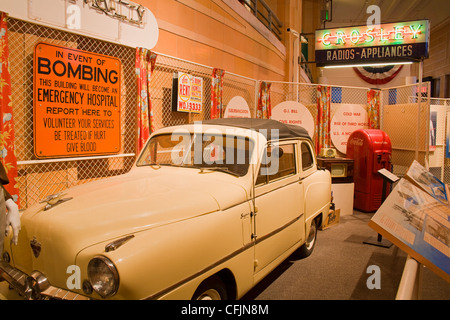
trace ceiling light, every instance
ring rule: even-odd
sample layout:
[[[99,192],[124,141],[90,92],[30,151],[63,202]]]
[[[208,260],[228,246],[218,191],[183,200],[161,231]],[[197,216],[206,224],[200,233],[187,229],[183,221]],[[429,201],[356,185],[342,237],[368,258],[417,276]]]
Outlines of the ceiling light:
[[[410,61],[408,62],[404,62],[386,63],[375,63],[371,64],[369,63],[363,64],[345,65],[334,65],[324,66],[324,68],[340,68],[359,67],[366,67],[364,66],[371,67],[379,66],[398,65],[405,65],[414,63]]]

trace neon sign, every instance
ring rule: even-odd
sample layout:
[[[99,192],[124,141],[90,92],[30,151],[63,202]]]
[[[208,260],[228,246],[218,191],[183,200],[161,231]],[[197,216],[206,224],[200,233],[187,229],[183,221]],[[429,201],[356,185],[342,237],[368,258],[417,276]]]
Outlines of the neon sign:
[[[396,61],[415,60],[424,57],[428,57],[429,21],[427,20],[414,21],[388,24],[373,26],[361,26],[319,30],[316,31],[316,61],[319,65],[340,63],[340,64],[360,62],[372,60],[386,59]]]

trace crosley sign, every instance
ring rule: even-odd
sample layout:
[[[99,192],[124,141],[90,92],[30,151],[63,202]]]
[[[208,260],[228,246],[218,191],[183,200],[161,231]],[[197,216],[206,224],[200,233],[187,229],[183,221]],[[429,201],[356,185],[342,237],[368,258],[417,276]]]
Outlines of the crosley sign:
[[[119,153],[121,144],[120,125],[120,93],[121,61],[116,58],[79,50],[42,43],[38,43],[35,48],[34,57],[34,115],[33,119],[34,137],[34,152],[37,158],[67,157],[97,155]]]
[[[369,26],[360,26],[330,29],[316,30],[315,37],[316,41],[315,46],[315,54],[316,62],[319,66],[343,64],[350,64],[372,62],[381,62],[414,61],[419,59],[428,57],[429,27],[429,20],[420,20],[414,21],[394,23]]]

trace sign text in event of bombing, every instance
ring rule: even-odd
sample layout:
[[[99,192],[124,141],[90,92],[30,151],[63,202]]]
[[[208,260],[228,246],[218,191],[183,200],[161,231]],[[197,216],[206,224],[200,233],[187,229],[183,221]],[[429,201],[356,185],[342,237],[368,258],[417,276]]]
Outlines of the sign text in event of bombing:
[[[369,26],[360,26],[340,28],[316,30],[315,37],[315,55],[316,63],[320,66],[346,64],[352,64],[381,62],[413,61],[428,57],[429,27],[429,20],[414,21],[384,24]]]
[[[121,137],[120,132],[120,92],[121,62],[117,58],[75,49],[68,48],[44,43],[38,43],[35,48],[34,57],[34,116],[33,120],[34,138],[34,152],[37,158],[47,158],[87,156],[119,153]]]

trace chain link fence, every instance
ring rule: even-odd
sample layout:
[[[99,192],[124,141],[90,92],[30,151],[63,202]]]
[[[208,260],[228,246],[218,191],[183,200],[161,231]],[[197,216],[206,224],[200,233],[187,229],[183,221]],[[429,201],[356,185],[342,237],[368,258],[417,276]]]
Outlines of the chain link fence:
[[[214,68],[160,54],[158,54],[154,71],[151,80],[152,86],[150,90],[155,129],[170,126],[185,124],[203,120],[210,119],[211,115],[211,76]],[[189,73],[192,76],[202,78],[203,82],[203,101],[202,112],[198,113],[185,113],[172,111],[172,83],[174,76],[179,72]],[[252,79],[241,76],[231,73],[225,72],[223,83],[223,103],[225,107],[235,96],[240,96],[247,102],[252,116],[256,116],[254,107],[256,104],[255,90],[257,81]]]
[[[411,164],[415,160],[429,168],[431,172],[446,183],[450,182],[450,159],[446,158],[445,150],[447,129],[447,116],[450,109],[450,99],[431,99],[429,95],[430,91],[430,83],[426,82],[419,90],[419,84],[394,87],[380,90],[380,128],[387,133],[391,140],[392,146],[392,153],[393,173],[401,177],[405,174]],[[359,116],[368,111],[368,99],[367,94],[370,88],[330,86],[331,105],[330,116],[331,122],[330,126],[331,146],[337,149],[338,156],[345,157],[346,153],[346,141],[355,127],[367,128],[368,123]],[[317,117],[317,84],[304,84],[280,82],[272,82],[271,87],[272,115],[279,104],[286,101],[293,101],[301,103],[309,111],[316,127]],[[343,121],[347,116],[353,117],[351,125],[346,127]]]
[[[368,123],[364,116],[367,111],[367,88],[355,87],[329,86],[330,102],[330,129],[331,147],[336,148],[339,157],[346,157],[346,143],[350,134],[353,130],[352,128],[367,127]],[[299,104],[307,109],[309,113],[307,117],[313,120],[312,126],[313,126],[311,137],[315,140],[316,136],[315,128],[317,124],[317,96],[318,84],[293,83],[279,82],[271,82],[271,88],[272,114],[279,114],[279,107],[283,108],[283,102],[290,101]],[[309,127],[303,119],[302,126]],[[303,112],[302,117],[307,118]]]
[[[429,83],[423,83],[421,91],[418,84],[385,89],[381,89],[381,129],[387,133],[391,140],[392,146],[392,153],[393,173],[399,176],[403,176],[406,172],[413,161],[416,160],[424,166],[428,166],[430,116]],[[420,100],[418,92],[422,92]]]
[[[135,59],[135,49],[93,39],[9,18],[8,21],[9,55],[12,93],[12,103],[14,110],[15,138],[15,147],[18,164],[18,175],[17,184],[20,195],[20,207],[25,208],[39,201],[49,195],[79,184],[109,176],[121,174],[128,171],[133,164],[134,160],[136,130],[135,126],[136,84],[134,63]],[[122,138],[121,149],[118,155],[112,156],[69,159],[38,160],[33,153],[33,54],[35,46],[41,42],[98,53],[119,58],[122,62],[121,115],[121,130]]]
[[[76,185],[110,176],[126,173],[131,169],[135,160],[137,130],[136,123],[136,96],[135,49],[9,18],[8,29],[12,91],[12,101],[14,112],[16,155],[18,162],[18,184],[21,208],[25,208],[50,195]],[[40,42],[83,50],[119,58],[122,62],[121,115],[121,131],[122,137],[121,150],[117,155],[92,157],[40,160],[33,155],[33,54],[35,46]],[[150,92],[155,129],[184,124],[211,118],[211,77],[214,68],[157,53],[156,65],[152,75]],[[418,101],[418,84],[381,90],[381,129],[387,132],[392,141],[394,173],[402,176],[414,159],[423,164],[427,163],[429,154],[430,102],[428,95]],[[354,125],[363,127],[368,125],[365,120],[361,120],[368,108],[367,95],[369,88],[330,86],[331,110],[331,147],[337,148],[338,156],[345,157],[347,140]],[[303,121],[307,116],[311,121],[311,135],[314,140],[317,117],[317,84],[278,82],[269,80],[272,110],[273,115],[279,112],[285,102],[298,102],[309,112],[301,115]],[[201,113],[172,112],[172,86],[174,75],[183,72],[203,79],[203,104]],[[256,117],[260,81],[225,72],[223,83],[223,101],[224,107],[237,97],[241,97],[246,103],[252,117]],[[430,159],[430,168],[446,181],[450,180],[450,160],[444,157],[443,133],[439,132],[439,139],[431,145],[436,148],[433,154],[440,154]],[[439,114],[444,114],[445,120],[439,115],[439,121],[445,121],[450,105],[449,100],[438,100]],[[342,124],[347,109],[358,119],[349,128]],[[425,82],[423,92],[429,92],[429,85]]]

